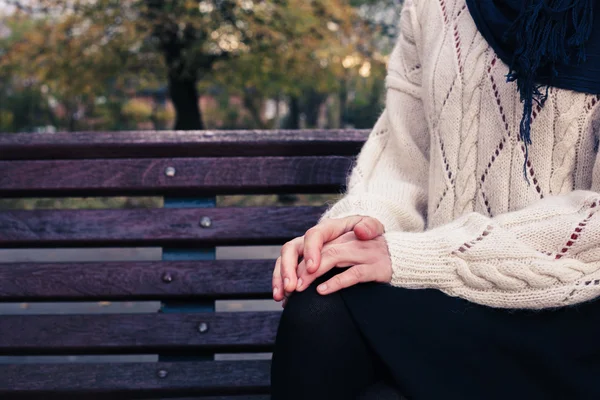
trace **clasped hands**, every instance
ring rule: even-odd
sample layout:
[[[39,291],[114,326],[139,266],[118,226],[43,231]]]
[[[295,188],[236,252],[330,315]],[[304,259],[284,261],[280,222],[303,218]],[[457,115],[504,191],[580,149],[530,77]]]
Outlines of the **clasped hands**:
[[[277,301],[283,301],[284,308],[290,295],[296,291],[302,291],[309,287],[313,281],[336,267],[348,268],[317,287],[319,294],[326,295],[359,283],[374,282],[390,283],[392,276],[392,267],[388,248],[384,236],[384,226],[380,221],[372,217],[358,216],[351,216],[337,219],[325,218],[317,225],[308,230],[305,235],[295,238],[282,246],[281,255],[276,262],[273,274],[273,298]]]

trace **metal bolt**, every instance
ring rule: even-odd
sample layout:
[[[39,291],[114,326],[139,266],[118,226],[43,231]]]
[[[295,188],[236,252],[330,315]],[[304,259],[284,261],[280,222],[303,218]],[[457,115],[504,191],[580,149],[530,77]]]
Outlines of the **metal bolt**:
[[[159,370],[157,373],[158,378],[163,379],[167,377],[168,375],[168,371],[166,370]]]
[[[167,167],[165,170],[165,175],[168,177],[174,177],[176,174],[176,169],[173,167]]]
[[[168,272],[167,272],[163,274],[162,278],[163,282],[167,283],[171,283],[173,280],[173,276]]]
[[[203,217],[202,218],[200,222],[200,226],[203,228],[210,228],[212,225],[212,221],[210,217],[205,217],[207,216]]]
[[[204,322],[203,322],[198,325],[198,331],[201,333],[205,333],[207,332],[209,328],[208,329],[208,324]]]

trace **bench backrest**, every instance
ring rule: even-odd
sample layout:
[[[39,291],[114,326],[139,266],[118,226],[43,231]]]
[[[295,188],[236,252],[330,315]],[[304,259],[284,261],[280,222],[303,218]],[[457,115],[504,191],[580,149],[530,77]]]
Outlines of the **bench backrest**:
[[[162,312],[141,314],[0,315],[0,356],[75,355],[160,355],[156,362],[71,363],[0,363],[0,398],[24,397],[31,398],[99,398],[124,397],[147,398],[198,396],[246,396],[214,399],[268,399],[270,367],[269,360],[235,361],[214,361],[213,353],[268,352],[272,349],[280,312],[213,312],[215,299],[270,299],[273,260],[215,260],[214,246],[280,244],[302,234],[315,223],[325,207],[213,207],[216,194],[340,193],[354,159],[368,133],[364,131],[244,131],[240,132],[146,132],[46,134],[0,134],[0,197],[165,196],[165,207],[153,209],[51,210],[0,210],[0,248],[56,248],[156,246],[163,248],[163,261],[0,263],[0,302],[162,301]]]

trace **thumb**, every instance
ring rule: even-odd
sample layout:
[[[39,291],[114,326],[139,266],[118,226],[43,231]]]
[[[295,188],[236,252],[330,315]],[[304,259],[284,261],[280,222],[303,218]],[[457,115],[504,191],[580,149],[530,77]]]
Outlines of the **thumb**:
[[[385,233],[384,225],[377,219],[372,217],[363,217],[361,221],[355,225],[354,229],[354,233],[359,240],[371,240]]]

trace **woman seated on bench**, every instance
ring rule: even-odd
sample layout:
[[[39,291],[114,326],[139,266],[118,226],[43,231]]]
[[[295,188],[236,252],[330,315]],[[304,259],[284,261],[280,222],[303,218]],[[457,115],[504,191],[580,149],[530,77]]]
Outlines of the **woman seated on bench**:
[[[600,159],[597,155],[600,120],[600,3],[592,0],[406,0],[402,11],[401,33],[388,67],[386,108],[364,146],[349,177],[346,195],[325,213],[317,226],[284,246],[273,273],[273,296],[285,306],[278,333],[272,368],[273,400],[311,399],[400,398],[423,400],[458,399],[600,399],[600,293]]]

